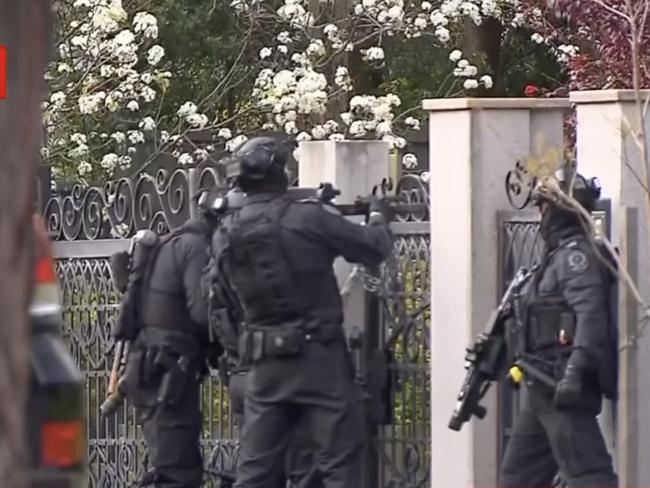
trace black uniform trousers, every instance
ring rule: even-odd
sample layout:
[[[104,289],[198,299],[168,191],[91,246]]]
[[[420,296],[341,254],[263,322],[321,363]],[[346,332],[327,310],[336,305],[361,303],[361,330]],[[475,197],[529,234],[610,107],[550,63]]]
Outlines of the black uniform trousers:
[[[502,468],[500,486],[506,488],[550,488],[559,469],[562,478],[568,487],[609,488],[618,486],[618,480],[613,468],[613,464],[596,418],[601,408],[601,398],[598,392],[591,390],[585,391],[582,404],[571,410],[558,410],[553,403],[553,392],[543,386],[534,384],[524,389],[523,408],[516,420],[506,451]]]
[[[305,434],[298,429],[290,438],[287,445],[283,472],[279,473],[277,482],[269,483],[269,488],[286,488],[288,480],[291,488],[318,488],[322,486],[315,462],[313,448],[305,437]],[[236,424],[241,432],[245,423],[244,409],[247,372],[240,372],[232,375],[229,380],[229,389],[233,416]]]
[[[157,406],[150,409],[142,410],[142,422],[144,436],[149,453],[149,463],[155,474],[154,488],[198,488],[202,486],[203,464],[199,443],[203,420],[200,408],[200,398],[199,380],[190,379],[179,403],[173,407],[165,406]]]
[[[302,355],[289,358],[266,358],[253,365],[247,376],[245,412],[245,423],[241,440],[241,451],[235,488],[269,488],[269,479],[283,468],[288,444],[292,441],[293,432],[299,424],[301,433],[313,451],[316,466],[322,485],[326,488],[359,488],[361,484],[361,465],[360,460],[364,438],[365,421],[363,416],[361,392],[353,380],[352,370],[345,344],[341,342],[326,344],[308,342]]]

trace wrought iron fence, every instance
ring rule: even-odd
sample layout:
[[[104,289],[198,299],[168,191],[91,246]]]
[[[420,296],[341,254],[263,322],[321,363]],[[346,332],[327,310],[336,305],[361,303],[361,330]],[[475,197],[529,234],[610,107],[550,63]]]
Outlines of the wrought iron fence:
[[[430,246],[429,221],[395,226],[397,235],[395,253],[397,268],[394,273],[401,278],[399,292],[388,295],[380,314],[382,327],[379,332],[378,343],[383,345],[395,338],[390,346],[392,360],[388,367],[392,377],[392,423],[378,431],[375,441],[378,453],[379,477],[375,486],[383,487],[426,488],[430,486],[431,437],[430,374],[430,330],[431,324],[430,305]],[[398,327],[403,327],[403,331],[397,337],[393,336]]]
[[[133,408],[126,403],[113,418],[103,419],[98,408],[105,397],[114,344],[110,334],[117,315],[120,297],[114,285],[108,261],[111,254],[128,246],[128,238],[141,228],[150,228],[162,233],[179,226],[195,212],[191,200],[198,190],[222,182],[221,175],[212,168],[196,169],[161,170],[153,177],[144,175],[136,181],[126,179],[108,183],[102,188],[74,188],[68,193],[55,195],[46,203],[44,211],[49,227],[56,239],[55,247],[57,268],[63,291],[65,329],[64,336],[70,350],[85,376],[86,390],[88,445],[88,488],[135,486],[147,464],[145,444]],[[396,237],[393,276],[399,277],[400,287],[386,291],[386,301],[377,315],[380,326],[375,328],[374,347],[381,347],[394,330],[407,320],[411,321],[391,346],[392,360],[389,366],[394,382],[393,424],[373,431],[373,476],[368,488],[387,487],[428,488],[430,459],[430,315],[427,304],[430,288],[428,210],[398,217],[393,227]],[[234,471],[238,454],[237,431],[233,427],[227,390],[215,373],[204,381],[201,394],[204,419],[202,441],[207,478],[205,486],[219,486],[214,475],[218,471]],[[395,190],[408,203],[428,203],[428,191],[417,176],[407,175],[398,182]],[[418,307],[422,311],[411,319],[410,314]]]

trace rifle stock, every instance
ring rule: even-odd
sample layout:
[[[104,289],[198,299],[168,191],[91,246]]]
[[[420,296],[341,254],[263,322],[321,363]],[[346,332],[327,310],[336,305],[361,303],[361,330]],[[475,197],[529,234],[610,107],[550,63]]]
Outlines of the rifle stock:
[[[517,273],[504,294],[498,308],[492,313],[484,331],[466,352],[466,375],[457,398],[457,402],[448,426],[451,430],[460,431],[463,425],[474,416],[480,419],[484,418],[487,412],[486,408],[480,404],[493,381],[497,380],[505,365],[506,355],[505,322],[511,316],[513,295],[519,291],[530,275],[525,269],[521,268]]]

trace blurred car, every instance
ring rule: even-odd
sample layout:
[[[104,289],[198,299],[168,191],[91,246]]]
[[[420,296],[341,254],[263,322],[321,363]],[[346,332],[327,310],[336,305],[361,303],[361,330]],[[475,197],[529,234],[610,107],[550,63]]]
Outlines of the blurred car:
[[[34,216],[33,221],[35,237],[35,257],[33,297],[29,310],[31,329],[30,393],[26,418],[30,461],[31,488],[80,488],[84,480],[86,461],[86,436],[83,376],[63,343],[61,332],[63,322],[60,290],[54,266],[51,242],[41,216]]]

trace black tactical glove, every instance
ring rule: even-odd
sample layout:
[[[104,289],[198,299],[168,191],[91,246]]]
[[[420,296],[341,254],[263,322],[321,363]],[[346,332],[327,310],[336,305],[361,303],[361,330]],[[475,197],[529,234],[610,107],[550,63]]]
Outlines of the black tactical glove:
[[[581,371],[575,366],[570,364],[567,367],[565,371],[564,376],[557,386],[555,392],[554,403],[559,408],[571,408],[576,406],[581,398],[583,387],[583,380]]]
[[[207,346],[206,351],[206,361],[208,365],[211,369],[219,369],[220,365],[220,359],[224,353],[224,350],[222,346],[219,342],[215,342]]]
[[[387,224],[390,223],[394,215],[389,203],[385,199],[377,197],[373,195],[368,197],[369,206],[368,213],[368,223],[371,224],[383,223]]]

